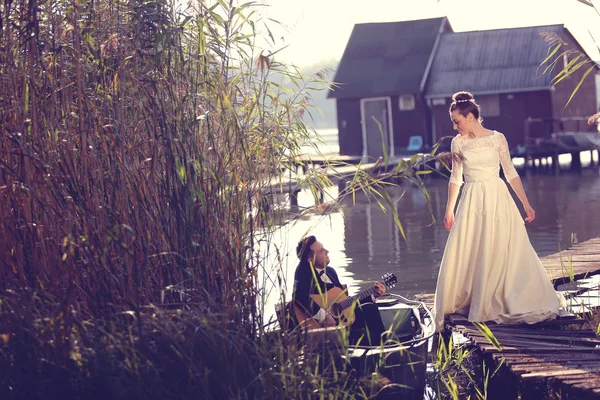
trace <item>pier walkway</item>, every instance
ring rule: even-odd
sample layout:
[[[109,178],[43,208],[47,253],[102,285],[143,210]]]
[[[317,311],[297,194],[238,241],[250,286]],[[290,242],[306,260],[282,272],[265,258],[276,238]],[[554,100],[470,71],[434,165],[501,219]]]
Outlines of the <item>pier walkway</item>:
[[[406,169],[413,169],[418,172],[427,169],[426,165],[434,161],[434,156],[427,153],[416,153],[412,157],[402,156],[391,157],[385,162],[381,156],[378,160],[368,159],[366,163],[355,157],[320,158],[315,157],[305,162],[300,174],[285,173],[280,176],[273,178],[269,185],[265,188],[265,192],[272,194],[289,194],[292,205],[297,205],[297,195],[303,189],[312,189],[313,185],[323,196],[324,188],[329,185],[336,185],[342,190],[346,184],[360,174],[386,179],[392,178],[394,174],[399,175]],[[319,172],[313,172],[318,168]]]
[[[556,286],[566,296],[569,309],[576,314],[566,312],[553,321],[531,325],[499,325],[492,323],[487,325],[498,341],[495,346],[478,327],[467,320],[464,316],[456,314],[447,317],[445,323],[446,329],[462,335],[471,341],[492,371],[501,364],[500,371],[513,378],[515,385],[497,389],[506,391],[507,399],[518,390],[523,399],[547,398],[549,393],[556,394],[550,398],[577,399],[600,399],[600,338],[597,331],[600,320],[597,311],[594,318],[593,310],[600,306],[600,236],[575,245],[564,251],[540,258]],[[424,294],[416,297],[433,306],[433,294]],[[582,316],[592,317],[592,323]]]
[[[498,347],[492,344],[480,330],[461,316],[452,315],[448,318],[446,327],[453,332],[460,333],[471,341],[472,345],[476,346],[487,365],[493,370],[501,363],[513,376],[517,382],[513,387],[518,389],[522,399],[543,398],[551,391],[560,394],[555,398],[570,399],[600,399],[600,340],[592,330],[583,328],[584,320],[579,318],[563,318],[550,322],[533,325],[487,325],[499,343]],[[509,395],[505,398],[517,398]]]

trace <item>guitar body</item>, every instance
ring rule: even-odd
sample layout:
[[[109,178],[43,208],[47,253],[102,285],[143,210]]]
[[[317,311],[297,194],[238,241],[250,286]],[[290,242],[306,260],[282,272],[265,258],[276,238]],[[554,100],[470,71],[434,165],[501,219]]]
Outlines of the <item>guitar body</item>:
[[[302,329],[304,331],[312,329],[322,328],[321,324],[309,314],[306,310],[303,305],[298,302],[294,306],[294,314],[299,325]]]
[[[351,325],[355,321],[354,307],[350,307],[343,309],[339,305],[339,303],[347,299],[347,290],[335,287],[320,295],[321,294],[311,294],[310,296],[314,302],[333,316],[338,319],[339,323],[345,326]]]
[[[344,326],[349,326],[355,321],[354,308],[353,306],[342,310],[338,303],[347,299],[347,290],[335,287],[322,294],[312,294],[310,295],[313,301],[333,316],[338,319],[339,323]],[[294,310],[295,315],[299,325],[305,330],[319,328],[323,327],[315,318],[311,317],[301,304],[296,303]]]
[[[348,297],[346,285],[344,288],[335,287],[322,294],[310,294],[312,300],[334,317],[338,319],[338,324],[345,326],[351,325],[355,320],[355,309],[354,304],[365,298],[373,293],[373,288],[362,291],[356,295]],[[294,308],[294,313],[299,324],[304,330],[319,328],[323,327],[300,303],[296,302]],[[397,281],[396,277],[392,273],[388,273],[383,276],[383,284],[388,288],[393,287]]]
[[[321,324],[317,320],[311,316],[309,314],[302,305],[298,301],[293,308],[295,316],[299,326],[301,327],[303,331],[320,328],[322,328]]]

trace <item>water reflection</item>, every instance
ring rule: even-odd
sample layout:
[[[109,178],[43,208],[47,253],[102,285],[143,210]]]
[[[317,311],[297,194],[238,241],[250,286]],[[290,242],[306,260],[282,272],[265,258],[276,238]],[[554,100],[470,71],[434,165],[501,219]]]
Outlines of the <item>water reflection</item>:
[[[430,209],[419,188],[407,185],[390,190],[406,236],[406,241],[395,223],[389,210],[384,210],[375,201],[370,201],[365,195],[357,194],[355,203],[350,199],[345,200],[340,209],[326,216],[315,214],[309,216],[291,226],[287,226],[278,233],[279,244],[283,250],[285,285],[291,295],[294,270],[297,262],[294,252],[296,242],[307,232],[316,235],[330,251],[331,265],[337,270],[342,282],[349,285],[351,293],[368,286],[387,272],[393,272],[398,278],[398,285],[391,291],[409,297],[418,293],[434,291],[439,267],[448,235],[443,225],[443,219],[447,194],[447,180],[440,178],[426,179],[426,186],[431,198]],[[525,189],[532,205],[536,211],[536,221],[526,226],[532,243],[540,256],[551,254],[569,245],[572,239],[583,241],[600,235],[600,176],[597,167],[577,172],[564,172],[559,175],[547,173],[521,173]],[[302,193],[299,197],[299,205],[306,207],[312,204],[312,194]],[[269,314],[277,299],[270,298],[264,313]],[[333,187],[327,196],[337,197],[337,188]]]

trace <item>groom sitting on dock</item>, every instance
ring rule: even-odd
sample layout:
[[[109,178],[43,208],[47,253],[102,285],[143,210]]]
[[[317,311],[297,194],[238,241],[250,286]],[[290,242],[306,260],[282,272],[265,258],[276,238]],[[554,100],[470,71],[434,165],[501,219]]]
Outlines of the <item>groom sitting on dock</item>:
[[[345,325],[350,324],[350,343],[356,343],[378,345],[385,330],[378,308],[372,301],[386,292],[386,286],[376,281],[373,287],[373,295],[363,300],[355,308],[350,306],[350,315],[354,317],[354,322],[345,320],[338,312],[337,319],[322,301],[324,294],[335,288],[346,289],[346,285],[342,285],[335,270],[327,265],[330,261],[327,249],[313,236],[308,236],[300,240],[295,252],[300,260],[295,272],[294,293],[294,304],[296,308],[296,315],[304,316],[313,326],[328,327],[337,326],[341,321]]]

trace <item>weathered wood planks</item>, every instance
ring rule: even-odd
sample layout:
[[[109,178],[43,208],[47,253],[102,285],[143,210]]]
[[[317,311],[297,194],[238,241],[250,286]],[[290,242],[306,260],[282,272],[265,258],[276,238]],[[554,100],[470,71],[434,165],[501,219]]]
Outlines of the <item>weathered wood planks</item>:
[[[488,325],[501,347],[494,346],[476,326],[464,320],[463,316],[450,316],[446,327],[452,331],[460,333],[471,340],[472,345],[477,346],[483,354],[489,354],[496,363],[501,363],[524,384],[544,382],[563,393],[584,393],[586,398],[600,398],[600,339],[590,330],[556,329],[557,325],[547,327],[544,322],[526,327],[505,325]],[[562,325],[569,325],[580,320],[574,319],[559,320]],[[462,321],[461,325],[455,324],[451,320]]]
[[[562,394],[573,395],[569,398],[600,398],[600,339],[593,330],[580,328],[586,320],[575,318],[560,318],[553,321],[532,325],[488,325],[500,344],[501,349],[496,348],[464,315],[447,315],[447,328],[462,334],[471,340],[473,345],[477,346],[483,354],[488,354],[498,363],[502,362],[523,384],[545,382],[555,390],[560,390]],[[572,278],[579,279],[600,273],[600,237],[577,244],[564,251],[540,258],[550,277],[557,283],[568,281]],[[598,291],[589,293],[596,295]]]
[[[467,337],[484,355],[491,356],[496,363],[501,363],[524,384],[546,382],[549,387],[571,396],[570,398],[600,399],[600,339],[593,330],[581,328],[587,321],[572,314],[564,313],[558,319],[537,324],[499,325],[492,323],[487,325],[500,343],[501,349],[496,348],[486,338],[465,316],[456,314],[446,316],[446,328]],[[550,277],[556,284],[568,282],[573,278],[577,280],[600,273],[600,236],[575,245],[566,250],[540,258]],[[434,294],[423,293],[415,297],[433,307]],[[592,296],[597,297],[597,290],[588,292]],[[578,287],[576,293],[581,291]]]

